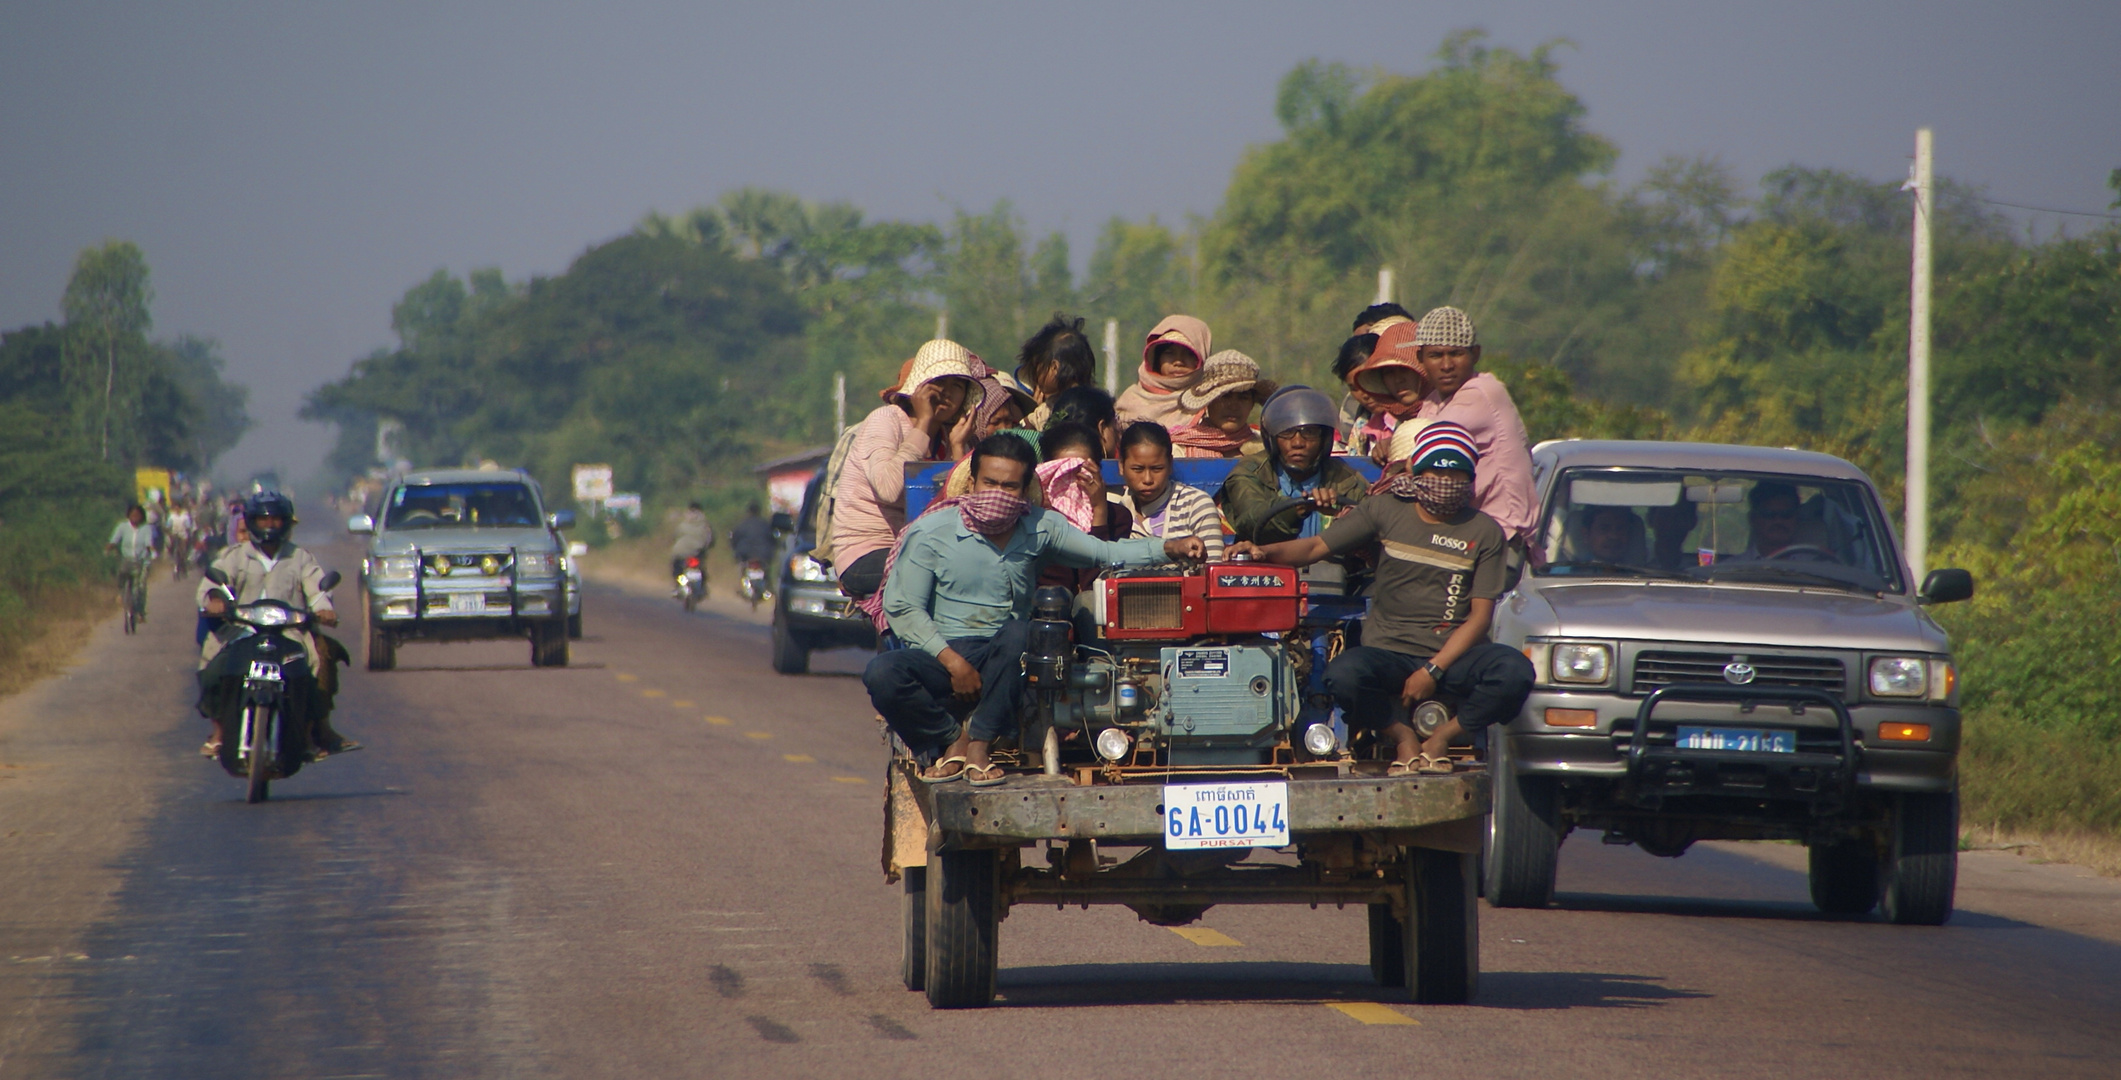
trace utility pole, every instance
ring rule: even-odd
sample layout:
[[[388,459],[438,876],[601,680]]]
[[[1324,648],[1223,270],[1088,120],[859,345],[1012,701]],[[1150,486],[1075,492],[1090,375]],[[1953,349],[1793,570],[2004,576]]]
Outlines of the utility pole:
[[[1118,372],[1117,361],[1118,339],[1118,321],[1109,317],[1104,324],[1104,348],[1105,356],[1104,387],[1107,393],[1115,395],[1118,393]]]
[[[1392,267],[1384,266],[1378,270],[1378,283],[1376,295],[1373,304],[1381,304],[1393,301],[1393,291],[1394,279]]]
[[[946,311],[937,314],[935,337],[938,340],[948,339],[949,325],[949,319]]]
[[[1916,132],[1916,150],[1909,186],[1914,191],[1910,311],[1907,427],[1905,554],[1918,588],[1925,572],[1928,537],[1929,446],[1931,431],[1930,402],[1930,309],[1932,278],[1932,221],[1933,215],[1932,130],[1923,127]]]
[[[846,428],[846,376],[844,372],[835,373],[834,393],[835,437],[844,432]]]

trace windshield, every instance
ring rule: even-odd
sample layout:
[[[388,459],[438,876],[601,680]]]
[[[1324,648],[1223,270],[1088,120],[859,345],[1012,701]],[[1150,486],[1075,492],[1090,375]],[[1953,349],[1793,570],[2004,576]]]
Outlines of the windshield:
[[[1887,529],[1868,488],[1859,482],[1807,476],[1624,468],[1569,470],[1556,481],[1538,537],[1546,565],[1537,574],[1561,576],[1624,576],[1697,580],[1742,580],[1887,592],[1902,588]]]
[[[407,485],[394,490],[387,512],[385,529],[477,528],[482,527],[536,527],[542,523],[534,496],[527,486],[519,482],[466,483]]]

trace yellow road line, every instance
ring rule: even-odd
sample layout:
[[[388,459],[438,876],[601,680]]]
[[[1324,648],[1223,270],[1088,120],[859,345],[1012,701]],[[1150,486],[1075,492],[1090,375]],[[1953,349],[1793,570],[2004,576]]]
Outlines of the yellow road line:
[[[640,692],[642,696],[648,698],[662,698],[667,696],[664,691],[657,689],[647,689]]]
[[[784,760],[790,763],[801,764],[815,763],[816,759],[813,756],[805,754],[792,754],[783,754]]]
[[[1404,1026],[1420,1026],[1420,1022],[1383,1004],[1372,1002],[1329,1002],[1327,1006],[1367,1025]]]
[[[759,731],[752,731],[744,733],[745,737],[753,739],[762,740],[770,739],[774,736],[769,732]]]
[[[708,716],[704,718],[706,723],[715,726],[729,726],[734,722],[727,717],[719,716]]]
[[[854,784],[862,784],[867,782],[863,778],[852,776],[835,776],[830,778],[835,782]]]
[[[615,674],[615,678],[621,682],[632,682],[637,681],[638,677],[630,673],[620,672]]]
[[[1167,927],[1175,934],[1199,946],[1208,947],[1231,947],[1242,946],[1241,942],[1220,931],[1204,927]]]

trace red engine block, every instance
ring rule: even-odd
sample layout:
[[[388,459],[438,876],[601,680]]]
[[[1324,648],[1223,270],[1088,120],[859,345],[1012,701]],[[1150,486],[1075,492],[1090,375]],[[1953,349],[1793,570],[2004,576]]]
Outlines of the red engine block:
[[[1182,640],[1212,636],[1231,636],[1290,631],[1297,627],[1302,605],[1302,588],[1295,568],[1252,562],[1209,564],[1202,573],[1187,575],[1110,577],[1103,580],[1105,611],[1105,637],[1117,640]]]

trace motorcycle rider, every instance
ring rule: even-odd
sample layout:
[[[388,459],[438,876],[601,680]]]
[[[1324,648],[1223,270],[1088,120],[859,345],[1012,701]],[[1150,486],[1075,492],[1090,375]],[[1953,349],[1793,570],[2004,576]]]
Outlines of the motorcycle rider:
[[[339,621],[329,594],[322,588],[323,568],[307,550],[298,547],[287,537],[296,520],[292,500],[277,491],[260,491],[241,505],[248,539],[224,548],[210,565],[223,573],[238,606],[270,598],[310,612],[318,625],[335,626]],[[289,720],[302,719],[296,710],[307,713],[312,725],[311,743],[317,758],[361,749],[361,744],[340,735],[329,722],[336,685],[334,665],[346,651],[329,638],[313,632],[305,642],[310,672],[300,690],[292,672],[288,684]],[[198,677],[201,689],[198,710],[214,723],[214,735],[201,749],[202,756],[217,756],[241,704],[243,676],[222,659],[226,646],[240,631],[225,620],[203,641]],[[230,606],[220,587],[202,578],[197,594],[199,607],[211,619],[224,619]]]
[[[684,573],[687,560],[695,557],[701,560],[702,595],[705,596],[706,554],[713,544],[715,536],[701,503],[695,500],[690,502],[678,520],[676,534],[671,551],[671,573],[674,580]],[[674,596],[681,596],[681,586],[673,591]]]
[[[758,562],[763,566],[771,562],[775,553],[775,540],[771,524],[761,516],[759,504],[753,502],[746,506],[745,516],[731,529],[731,552],[741,569],[750,562]]]
[[[1339,410],[1326,394],[1306,386],[1284,388],[1268,401],[1260,419],[1265,443],[1264,452],[1245,456],[1230,473],[1217,497],[1237,539],[1263,544],[1318,535],[1328,519],[1325,506],[1358,504],[1367,495],[1369,483],[1354,468],[1330,457]],[[1293,507],[1273,514],[1273,505],[1295,496],[1311,500],[1314,508]]]

